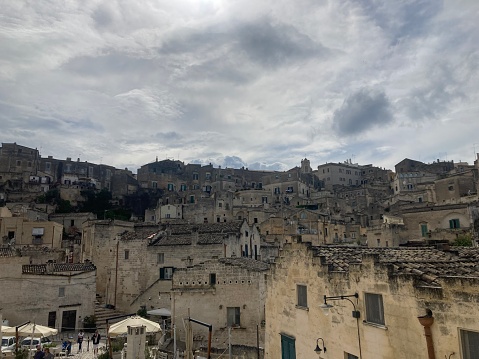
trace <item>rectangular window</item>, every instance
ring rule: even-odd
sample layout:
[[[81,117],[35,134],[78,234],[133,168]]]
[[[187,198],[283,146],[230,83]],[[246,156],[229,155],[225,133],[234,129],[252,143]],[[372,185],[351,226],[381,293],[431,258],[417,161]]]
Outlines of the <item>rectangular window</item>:
[[[17,160],[16,163],[17,166],[21,166],[21,161],[19,160]]]
[[[160,279],[167,280],[171,280],[173,275],[174,269],[173,267],[162,267],[164,268],[160,268]]]
[[[267,196],[263,196],[262,199],[262,203],[268,203],[268,197]]]
[[[72,218],[72,220],[70,220],[70,226],[73,227],[75,226],[75,222]]]
[[[227,307],[227,326],[230,327],[239,327],[240,325],[240,307]]]
[[[211,285],[215,285],[216,283],[216,273],[210,273],[209,276],[209,284]]]
[[[156,181],[152,181],[152,188],[156,188],[154,189],[158,188],[158,183]]]
[[[198,180],[199,176],[198,173],[193,173],[193,180]]]
[[[51,169],[51,163],[50,162],[46,162],[45,165],[45,167],[46,171],[50,171]]]
[[[307,286],[305,285],[297,285],[297,305],[300,307],[308,308],[307,299]]]
[[[191,194],[189,202],[191,203],[195,203],[195,197],[196,196],[192,195]]]
[[[383,325],[385,324],[383,302],[382,295],[379,294],[365,293],[366,317],[366,321],[372,323]]]
[[[427,224],[421,224],[421,233],[422,237],[426,237],[427,235],[428,229]]]
[[[462,355],[463,359],[479,359],[479,332],[464,330],[460,329],[460,340]]]
[[[124,259],[127,260],[129,259],[129,250],[125,250],[124,253]]]
[[[452,219],[450,220],[449,221],[450,229],[458,229],[460,228],[460,224],[459,219]]]
[[[158,253],[157,256],[157,264],[163,264],[164,262],[164,253]]]
[[[169,184],[167,185],[168,191],[173,191],[174,187],[175,186],[171,183],[167,183]]]
[[[59,292],[58,296],[61,297],[65,297],[65,287],[59,287]]]

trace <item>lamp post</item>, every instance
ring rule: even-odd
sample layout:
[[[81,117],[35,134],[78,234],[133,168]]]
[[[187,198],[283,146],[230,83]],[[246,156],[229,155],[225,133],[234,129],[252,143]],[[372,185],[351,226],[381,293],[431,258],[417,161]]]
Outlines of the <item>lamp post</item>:
[[[314,350],[319,356],[322,351],[325,353],[326,351],[326,347],[325,347],[323,338],[319,338],[317,339],[316,348]],[[322,342],[322,350],[319,346],[319,340],[323,341]]]
[[[357,310],[356,305],[350,298],[356,298],[357,301],[359,297],[358,292],[350,295],[328,296],[324,295],[324,303],[320,307],[323,311],[326,316],[329,314],[329,310],[334,306],[327,303],[327,301],[342,300],[346,300],[350,302],[353,306],[352,317],[356,319],[359,350],[359,359],[362,359],[361,341],[360,336],[359,324],[360,312]],[[324,347],[324,341],[323,344]]]

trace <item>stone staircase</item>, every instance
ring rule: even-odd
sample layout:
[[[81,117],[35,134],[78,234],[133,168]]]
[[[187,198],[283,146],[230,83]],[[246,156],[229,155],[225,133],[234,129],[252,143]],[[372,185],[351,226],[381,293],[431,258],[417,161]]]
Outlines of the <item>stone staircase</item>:
[[[96,325],[98,329],[101,334],[105,334],[107,329],[107,319],[127,314],[117,310],[105,307],[105,305],[101,304],[96,304],[95,309],[95,313]],[[118,321],[123,319],[119,319],[116,321]]]

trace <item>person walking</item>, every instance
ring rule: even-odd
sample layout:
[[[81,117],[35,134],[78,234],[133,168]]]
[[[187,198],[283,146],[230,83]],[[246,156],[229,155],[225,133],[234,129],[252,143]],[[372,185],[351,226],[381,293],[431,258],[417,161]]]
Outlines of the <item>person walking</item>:
[[[93,353],[95,355],[99,354],[98,353],[98,348],[101,337],[97,329],[92,337]]]
[[[82,352],[82,344],[84,337],[83,329],[82,331],[81,328],[78,334],[77,340],[78,346],[78,353]]]

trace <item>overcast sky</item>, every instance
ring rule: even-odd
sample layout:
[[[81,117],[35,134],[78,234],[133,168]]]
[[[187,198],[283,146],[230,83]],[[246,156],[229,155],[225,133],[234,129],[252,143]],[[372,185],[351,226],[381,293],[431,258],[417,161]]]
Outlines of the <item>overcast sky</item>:
[[[479,1],[475,0],[396,0],[392,1],[372,0],[164,0],[46,1],[0,0],[0,140],[39,148],[42,156],[69,157],[135,170],[141,165],[164,158],[234,167],[285,169],[295,166],[306,156],[314,167],[329,161],[338,162],[349,158],[361,164],[371,163],[391,169],[405,157],[428,162],[438,159],[474,162],[474,149],[479,153]]]

